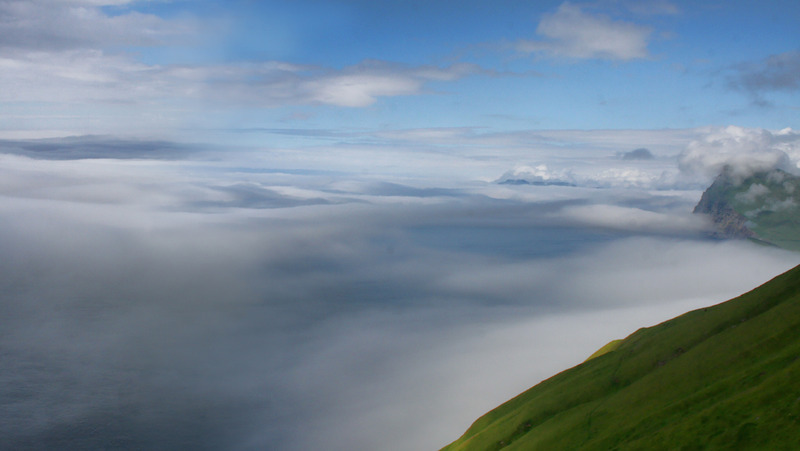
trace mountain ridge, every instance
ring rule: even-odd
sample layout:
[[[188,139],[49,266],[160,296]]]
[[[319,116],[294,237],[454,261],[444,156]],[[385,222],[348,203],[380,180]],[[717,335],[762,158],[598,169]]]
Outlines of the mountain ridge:
[[[731,167],[725,167],[710,186],[704,191],[693,213],[708,215],[715,226],[712,236],[723,239],[748,239],[793,250],[800,250],[800,200],[794,196],[800,196],[800,178],[780,169],[775,169],[747,174],[736,173]]]
[[[459,439],[441,450],[445,451],[482,450],[580,449],[584,450],[635,449],[794,449],[800,435],[800,376],[800,270],[798,266],[751,291],[726,302],[689,312],[655,326],[640,329],[621,341],[614,349],[551,377],[479,418]]]

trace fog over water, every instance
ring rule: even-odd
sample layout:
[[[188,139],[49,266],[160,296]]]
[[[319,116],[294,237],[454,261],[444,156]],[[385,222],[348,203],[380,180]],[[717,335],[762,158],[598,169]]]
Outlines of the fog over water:
[[[652,159],[623,159],[644,137],[582,137],[583,146],[491,153],[488,141],[516,140],[518,136],[479,137],[480,145],[457,152],[433,147],[413,152],[360,146],[301,149],[220,149],[182,144],[90,138],[0,143],[0,391],[0,446],[4,449],[159,449],[404,450],[437,449],[455,439],[481,414],[549,376],[577,364],[607,342],[692,309],[727,300],[800,263],[798,254],[746,243],[707,239],[708,222],[690,214],[710,176],[705,169],[730,160],[746,166],[749,148],[714,157],[702,147],[723,135],[746,141],[748,130],[677,131],[668,146],[647,145]],[[758,140],[758,160],[796,164],[797,135],[752,133]],[[498,184],[507,173],[531,182],[563,181],[567,184]]]

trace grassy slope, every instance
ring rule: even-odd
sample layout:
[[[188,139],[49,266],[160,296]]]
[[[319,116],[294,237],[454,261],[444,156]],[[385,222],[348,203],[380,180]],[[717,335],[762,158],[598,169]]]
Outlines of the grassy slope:
[[[639,330],[621,342],[616,349],[548,379],[478,419],[463,436],[443,450],[550,450],[573,449],[589,450],[640,449],[654,450],[729,449],[797,449],[800,438],[800,266],[748,293],[719,305],[691,312],[656,326]]]
[[[622,344],[623,340],[618,338],[617,340],[613,340],[596,351],[585,360],[587,361],[596,358],[607,353],[615,350]]]

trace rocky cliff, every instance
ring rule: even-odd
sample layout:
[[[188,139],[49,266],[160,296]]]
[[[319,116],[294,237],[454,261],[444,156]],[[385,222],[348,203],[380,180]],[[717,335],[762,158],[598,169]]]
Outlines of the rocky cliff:
[[[800,177],[778,169],[744,175],[726,168],[703,194],[693,213],[708,214],[716,226],[715,236],[719,238],[739,238],[754,239],[790,249],[800,250]]]
[[[724,172],[718,176],[714,182],[703,194],[699,202],[694,208],[693,213],[698,214],[706,214],[710,216],[716,228],[712,235],[718,238],[756,238],[756,234],[747,226],[748,222],[748,218],[736,210],[725,194],[734,187],[734,182],[727,172]]]

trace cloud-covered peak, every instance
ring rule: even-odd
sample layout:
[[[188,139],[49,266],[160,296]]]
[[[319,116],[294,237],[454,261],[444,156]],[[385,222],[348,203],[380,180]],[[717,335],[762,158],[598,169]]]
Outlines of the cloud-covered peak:
[[[674,189],[678,185],[673,162],[665,160],[660,161],[652,160],[625,160],[605,158],[596,158],[591,163],[569,162],[560,162],[558,167],[551,167],[546,164],[539,164],[532,166],[520,165],[506,172],[496,182],[505,185],[568,186],[590,188],[640,189],[649,190]]]
[[[614,20],[605,15],[586,13],[578,6],[565,1],[555,13],[544,15],[536,30],[543,40],[525,40],[518,42],[517,49],[522,52],[533,53],[541,52],[559,57],[587,59],[628,60],[648,57],[647,45],[649,37],[652,32],[650,28],[627,22]]]
[[[690,143],[679,157],[679,168],[686,175],[694,177],[700,176],[709,179],[719,175],[726,167],[733,176],[745,177],[753,173],[777,168],[792,172],[797,172],[800,155],[800,135],[787,128],[775,133],[766,130],[729,126],[723,128],[713,129],[705,136]]]
[[[638,148],[627,152],[620,153],[620,157],[624,160],[652,160],[654,157],[650,150],[646,148]]]
[[[542,185],[560,185],[565,186],[574,185],[573,176],[568,171],[563,171],[558,173],[551,170],[544,164],[540,164],[532,167],[524,165],[518,166],[506,172],[499,178],[497,182],[503,184],[519,184]]]

